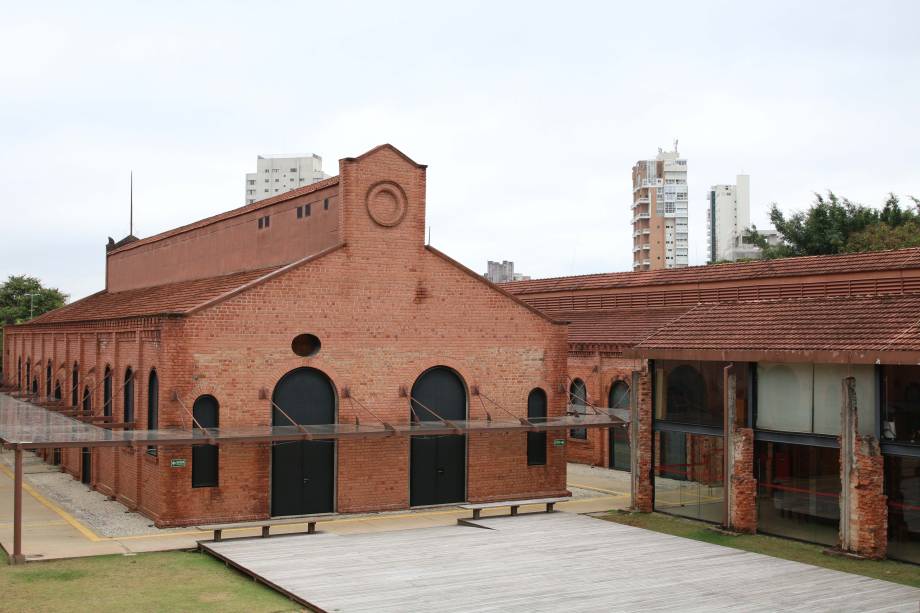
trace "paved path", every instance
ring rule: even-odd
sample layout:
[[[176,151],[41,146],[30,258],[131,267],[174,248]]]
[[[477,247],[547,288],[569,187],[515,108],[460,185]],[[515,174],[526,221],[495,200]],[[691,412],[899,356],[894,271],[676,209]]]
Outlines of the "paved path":
[[[28,452],[25,456],[25,483],[23,501],[23,549],[27,560],[44,560],[110,554],[120,554],[194,548],[199,540],[211,537],[211,533],[190,528],[163,530],[148,527],[151,521],[79,483]],[[321,524],[322,531],[340,534],[348,534],[454,525],[457,518],[469,516],[469,512],[452,507],[372,514],[344,515],[339,519]],[[612,471],[585,467],[588,471],[600,470],[594,478],[577,479],[573,500],[556,506],[561,510],[574,513],[587,513],[627,507],[628,503],[628,480],[625,493],[610,489],[619,477]],[[12,552],[12,452],[2,451],[0,455],[0,544]],[[226,531],[226,537],[250,536],[259,533],[257,529]],[[278,533],[303,531],[304,525],[277,528]],[[506,513],[503,508],[484,515]]]
[[[503,611],[745,611],[917,611],[920,595],[918,589],[567,513],[537,513],[515,517],[487,518],[476,522],[480,527],[455,526],[383,533],[341,536],[335,534],[227,541],[206,544],[211,552],[282,590],[326,611],[424,612]]]

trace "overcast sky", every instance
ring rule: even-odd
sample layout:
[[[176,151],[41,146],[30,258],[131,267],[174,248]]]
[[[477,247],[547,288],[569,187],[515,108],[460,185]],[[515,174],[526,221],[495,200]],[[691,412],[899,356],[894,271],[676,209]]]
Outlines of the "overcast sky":
[[[790,211],[807,207],[815,191],[831,190],[867,204],[879,205],[889,191],[920,196],[920,4],[916,2],[545,2],[429,2],[211,2],[5,2],[0,30],[0,194],[5,227],[0,242],[0,275],[31,274],[77,298],[104,287],[104,246],[108,235],[118,239],[128,233],[128,176],[135,173],[135,234],[143,237],[243,204],[245,172],[254,171],[257,154],[312,151],[324,157],[324,171],[337,175],[338,161],[388,141],[428,166],[428,217],[434,245],[480,272],[488,259],[514,259],[518,271],[538,277],[626,270],[631,268],[631,165],[678,140],[689,169],[691,264],[705,261],[705,192],[710,184],[731,183],[739,172],[751,174],[752,220],[762,227],[771,201]]]

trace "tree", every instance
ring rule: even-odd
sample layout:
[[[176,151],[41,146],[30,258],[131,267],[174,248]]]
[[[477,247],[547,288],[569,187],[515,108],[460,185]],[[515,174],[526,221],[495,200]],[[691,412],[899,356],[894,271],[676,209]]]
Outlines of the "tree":
[[[22,275],[11,275],[0,287],[0,326],[21,323],[49,311],[64,305],[68,296],[55,288],[44,288],[38,278]],[[3,337],[0,333],[0,355],[3,349]]]
[[[55,288],[44,288],[38,278],[22,275],[11,275],[6,282],[0,285],[0,324],[5,325],[21,323],[64,305],[68,296]]]
[[[817,193],[815,201],[807,211],[797,211],[787,218],[774,202],[771,209],[770,218],[782,241],[777,245],[769,245],[766,239],[754,226],[745,232],[745,240],[761,247],[764,258],[775,258],[795,256],[836,254],[845,252],[897,248],[914,245],[910,230],[913,224],[920,224],[920,201],[912,197],[914,208],[901,209],[898,197],[891,192],[881,210],[854,203],[829,191],[826,199]]]

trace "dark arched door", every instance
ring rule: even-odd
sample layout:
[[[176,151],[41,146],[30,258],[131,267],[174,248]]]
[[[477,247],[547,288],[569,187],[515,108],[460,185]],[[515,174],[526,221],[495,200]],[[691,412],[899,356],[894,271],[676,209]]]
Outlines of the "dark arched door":
[[[415,436],[411,438],[410,457],[410,505],[414,506],[462,502],[466,497],[466,435],[437,435],[433,436]],[[440,366],[428,370],[419,377],[413,386],[410,398],[413,421],[465,420],[467,416],[467,400],[465,383],[453,370]]]
[[[274,443],[272,449],[272,511],[273,516],[300,515],[329,512],[334,511],[335,458],[335,440],[311,440],[307,441],[287,441]],[[275,387],[273,395],[272,420],[273,426],[292,426],[290,419],[301,425],[333,424],[336,418],[336,392],[330,379],[321,371],[311,368],[299,368],[284,375]]]

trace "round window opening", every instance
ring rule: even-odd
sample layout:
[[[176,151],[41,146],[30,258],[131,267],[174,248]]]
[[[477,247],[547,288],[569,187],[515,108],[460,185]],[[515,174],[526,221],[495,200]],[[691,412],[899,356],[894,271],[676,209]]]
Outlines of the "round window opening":
[[[295,354],[302,357],[308,357],[316,355],[321,350],[321,343],[318,337],[312,334],[300,334],[293,339],[292,344],[292,349]]]

